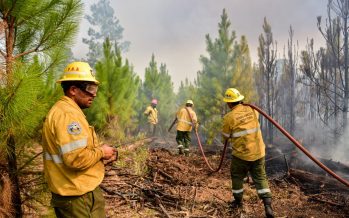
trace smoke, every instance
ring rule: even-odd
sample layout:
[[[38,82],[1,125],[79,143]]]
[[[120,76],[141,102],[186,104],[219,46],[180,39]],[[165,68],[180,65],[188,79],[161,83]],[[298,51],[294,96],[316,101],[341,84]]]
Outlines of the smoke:
[[[315,151],[318,155],[327,156],[328,156],[328,144],[331,143],[332,139],[330,135],[330,130],[329,132],[327,128],[325,128],[321,122],[322,121],[314,120],[304,120],[300,121],[297,121],[297,128],[295,134],[297,138],[307,149],[310,149],[315,148],[314,153]]]
[[[294,135],[297,141],[301,143],[314,157],[319,158],[332,159],[332,153],[334,142],[332,135],[328,128],[324,126],[322,122],[318,120],[302,120],[298,119],[297,122],[297,127]],[[305,155],[301,155],[304,164],[312,164],[312,161]],[[303,152],[298,151],[301,153]]]
[[[321,121],[307,120],[305,121],[297,122],[297,129],[295,135],[297,140],[314,156],[318,158],[324,158],[330,160],[337,161],[349,165],[349,128],[346,129],[341,137],[337,141],[334,137],[334,134],[329,127],[324,125]]]
[[[342,136],[341,136],[332,153],[332,159],[339,161],[345,164],[349,165],[349,127],[347,127],[344,132]]]

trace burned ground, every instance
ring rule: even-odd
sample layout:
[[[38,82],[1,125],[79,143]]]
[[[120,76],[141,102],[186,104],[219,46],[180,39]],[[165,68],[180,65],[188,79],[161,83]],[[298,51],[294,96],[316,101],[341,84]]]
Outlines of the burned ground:
[[[168,140],[157,139],[146,143],[148,156],[142,167],[145,173],[142,175],[138,175],[127,167],[107,166],[106,176],[102,184],[102,188],[105,192],[107,203],[106,209],[108,217],[264,217],[264,210],[262,202],[258,198],[251,180],[246,181],[244,196],[244,207],[242,211],[233,210],[228,206],[232,199],[229,167],[230,165],[229,154],[224,160],[222,169],[217,173],[211,173],[199,152],[193,148],[190,157],[178,156],[175,151],[175,143]],[[347,187],[327,176],[315,174],[290,167],[286,156],[280,155],[269,149],[267,160],[267,167],[270,185],[273,195],[273,207],[276,217],[349,217],[348,199],[349,193]],[[208,158],[211,163],[218,164],[220,158],[219,154],[213,154],[209,151]],[[134,160],[128,159],[130,164]]]
[[[189,217],[264,217],[264,211],[263,204],[258,198],[251,179],[245,182],[244,207],[242,211],[233,210],[228,206],[232,200],[230,173],[230,149],[226,153],[222,169],[216,173],[212,173],[206,165],[200,152],[193,146],[189,157],[179,156],[176,152],[176,144],[173,137],[158,137],[133,142],[119,148],[120,154],[119,160],[112,165],[107,165],[105,179],[101,185],[106,199],[106,209],[107,217]],[[273,207],[276,217],[349,217],[349,189],[345,186],[315,167],[306,165],[301,155],[292,149],[284,149],[281,144],[276,146],[267,146],[266,167],[270,185],[273,195]],[[34,163],[23,170],[21,176],[22,207],[24,211],[24,217],[54,217],[50,202],[50,194],[45,184],[43,176],[41,149],[39,145],[34,149],[24,152],[28,157],[37,156]],[[216,168],[220,160],[220,152],[222,145],[211,147],[205,147],[205,152],[210,163]],[[348,181],[347,166],[342,164],[338,164],[330,167],[338,169]],[[331,165],[336,163],[328,160]]]

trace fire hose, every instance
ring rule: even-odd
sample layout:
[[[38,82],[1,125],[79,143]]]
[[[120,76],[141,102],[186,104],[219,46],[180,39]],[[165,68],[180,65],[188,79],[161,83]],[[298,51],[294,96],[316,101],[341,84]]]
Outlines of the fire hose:
[[[272,118],[259,108],[256,106],[249,104],[245,104],[245,103],[243,104],[249,106],[252,108],[256,110],[260,113],[266,118],[276,127],[291,141],[306,155],[314,162],[320,167],[336,179],[340,182],[349,187],[349,182],[339,176],[330,169],[323,164],[313,156],[312,156],[310,152],[295,139],[283,128],[282,128],[280,124],[279,124]]]
[[[254,109],[256,110],[266,118],[276,127],[292,142],[306,155],[314,162],[320,167],[340,182],[348,187],[349,187],[349,182],[339,176],[330,169],[323,164],[318,160],[303,146],[294,138],[279,124],[271,117],[268,115],[266,113],[256,106],[249,104],[244,103],[244,105],[249,106]],[[218,172],[220,169],[222,165],[225,154],[226,148],[228,143],[228,139],[225,140],[223,152],[222,152],[219,166],[217,169],[213,169],[211,165],[209,163],[204,153],[197,130],[195,128],[195,132],[201,152],[206,163],[210,170],[214,172]],[[192,118],[190,113],[188,109],[186,108],[191,119],[192,122]]]
[[[254,109],[256,110],[266,118],[275,126],[291,141],[305,154],[314,162],[320,167],[340,182],[348,187],[349,187],[349,182],[339,176],[330,169],[323,164],[313,156],[311,154],[307,149],[303,146],[294,138],[272,118],[259,108],[256,106],[249,104],[244,103],[244,105],[249,106]],[[212,172],[218,172],[221,168],[225,154],[226,148],[228,143],[228,139],[225,140],[223,151],[221,155],[221,158],[219,166],[217,169],[213,169],[211,165],[209,163],[204,153],[200,139],[196,127],[195,130],[195,134],[197,138],[200,150],[205,161],[207,165]],[[187,107],[186,109],[193,124],[193,119]]]
[[[213,169],[213,168],[210,164],[206,157],[201,143],[200,138],[198,134],[197,128],[195,128],[195,126],[192,127],[195,129],[195,134],[198,141],[199,147],[202,154],[204,160],[209,169],[213,172],[217,172],[221,169],[223,162],[226,151],[226,148],[228,143],[228,139],[225,140],[224,147],[222,152],[220,161],[219,165],[217,169]],[[191,115],[187,107],[184,108],[187,110],[187,111],[191,120],[191,123],[194,125],[193,120]]]
[[[203,148],[197,131],[195,128],[195,133],[197,138],[200,150],[205,161],[207,165],[212,172],[217,172],[221,169],[223,162],[226,151],[227,146],[228,142],[228,139],[225,140],[224,147],[222,152],[220,161],[219,165],[217,169],[213,169],[213,168],[208,161],[203,150]]]

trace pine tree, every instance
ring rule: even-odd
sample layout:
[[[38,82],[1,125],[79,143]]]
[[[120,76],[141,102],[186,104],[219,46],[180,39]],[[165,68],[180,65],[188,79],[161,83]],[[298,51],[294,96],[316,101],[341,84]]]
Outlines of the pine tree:
[[[150,103],[151,99],[156,98],[158,101],[158,106],[159,116],[158,114],[159,122],[159,128],[162,133],[165,133],[164,128],[173,120],[172,114],[174,114],[175,108],[175,95],[174,90],[173,83],[167,69],[166,65],[162,63],[159,69],[155,60],[155,56],[153,53],[148,67],[145,70],[145,77],[144,82],[142,86],[142,95],[139,99],[143,99],[143,105],[139,112],[141,115],[144,110]],[[140,117],[141,121],[142,119],[141,124],[145,123],[145,119]]]
[[[120,24],[119,20],[115,17],[114,13],[114,9],[110,5],[110,0],[99,0],[98,3],[94,4],[90,7],[92,14],[85,17],[87,20],[94,28],[89,27],[88,32],[89,38],[83,38],[83,42],[89,46],[89,51],[87,55],[87,60],[93,67],[97,61],[97,59],[103,55],[103,48],[102,44],[107,37],[110,41],[118,43],[118,46],[121,51],[125,51],[128,49],[130,42],[126,41],[122,42],[123,34],[123,28]]]
[[[16,213],[15,217],[21,217],[21,201],[18,178],[16,149],[24,139],[37,130],[48,108],[43,91],[45,86],[45,83],[55,76],[50,75],[55,67],[65,61],[64,57],[66,53],[67,47],[72,40],[78,29],[79,16],[81,13],[82,6],[79,0],[55,1],[44,0],[40,1],[32,0],[20,1],[3,1],[0,5],[0,13],[2,21],[1,32],[5,35],[0,41],[1,45],[0,50],[1,69],[0,80],[0,121],[1,125],[0,130],[0,146],[1,152],[7,154],[8,170],[9,175],[14,188],[13,206]]]
[[[231,23],[225,10],[225,8],[221,16],[221,20],[218,26],[218,38],[212,40],[210,36],[206,34],[207,51],[210,57],[201,56],[201,61],[204,68],[198,72],[196,86],[197,84],[197,92],[196,99],[198,99],[196,106],[197,111],[203,125],[209,130],[208,135],[208,144],[212,141],[216,133],[220,131],[222,117],[230,110],[223,101],[223,96],[226,89],[233,87],[239,89],[247,101],[256,101],[256,92],[250,55],[247,40],[245,36],[242,36],[240,42],[236,42],[236,32],[231,30]]]
[[[149,65],[145,70],[145,77],[143,85],[143,88],[145,96],[149,99],[155,98],[159,98],[159,93],[158,88],[161,84],[161,80],[160,80],[158,68],[157,63],[155,60],[155,56],[156,55],[152,54],[151,61],[150,60]]]
[[[231,25],[226,12],[224,8],[219,25],[218,32],[219,33],[218,38],[213,41],[209,35],[206,36],[207,51],[210,57],[201,56],[200,60],[201,60],[203,66],[202,70],[198,72],[197,79],[197,94],[196,99],[201,99],[196,103],[196,107],[198,115],[201,119],[201,124],[205,125],[206,129],[210,129],[209,136],[212,139],[215,133],[220,131],[221,121],[222,116],[227,112],[227,108],[223,101],[223,95],[226,89],[232,87],[234,64],[234,57],[236,56],[234,46],[236,42],[236,35],[235,31],[230,31]]]
[[[189,81],[187,77],[184,81],[185,82],[181,81],[176,98],[176,105],[177,107],[184,104],[188,99],[194,99],[196,94],[196,87],[190,82]],[[194,103],[195,105],[195,102]]]
[[[176,109],[175,106],[175,96],[173,83],[171,79],[171,77],[168,72],[166,64],[162,63],[160,66],[160,70],[159,77],[161,82],[159,88],[158,86],[159,94],[159,102],[161,102],[159,105],[159,121],[161,134],[165,134],[166,127],[169,126],[173,118],[172,114],[174,114]]]
[[[252,66],[248,43],[246,37],[242,36],[240,40],[240,43],[235,45],[235,50],[234,65],[232,73],[233,75],[231,86],[237,88],[244,96],[247,101],[252,102],[256,102],[258,98],[255,83],[254,76],[254,72]]]
[[[111,41],[107,38],[103,46],[104,50],[104,56],[96,65],[96,77],[101,83],[96,100],[92,106],[87,112],[87,116],[98,129],[107,136],[120,141],[120,140],[124,139],[126,133],[134,128],[136,126],[131,122],[136,113],[135,106],[137,104],[136,97],[140,80],[138,76],[133,71],[127,60],[123,60],[119,47],[115,44],[113,49]]]

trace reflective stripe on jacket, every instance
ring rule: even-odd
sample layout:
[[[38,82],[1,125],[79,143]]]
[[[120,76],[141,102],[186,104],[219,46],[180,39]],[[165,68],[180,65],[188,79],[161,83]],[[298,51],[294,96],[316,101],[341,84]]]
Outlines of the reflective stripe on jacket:
[[[230,112],[224,116],[222,133],[225,138],[231,138],[232,146],[232,154],[237,157],[243,160],[250,161],[254,161],[259,159],[265,156],[265,144],[264,144],[261,131],[259,127],[258,112],[252,109],[251,107],[239,104],[234,106]]]
[[[192,108],[190,107],[182,107],[177,113],[177,130],[182,131],[191,131],[193,125],[195,126],[197,122],[197,118],[196,114]],[[192,122],[188,112],[189,111],[190,113],[190,114],[193,120],[193,124]],[[187,110],[188,108],[188,111]]]
[[[43,128],[44,171],[46,180],[51,191],[62,196],[71,196],[82,195],[95,189],[102,181],[104,177],[104,165],[101,159],[103,156],[103,152],[99,145],[98,140],[93,127],[89,126],[84,114],[80,108],[73,100],[68,97],[64,96],[53,106],[46,117]]]
[[[152,124],[157,124],[158,122],[158,113],[157,109],[152,107],[153,106],[148,106],[144,112],[144,113],[148,118],[148,122]]]

